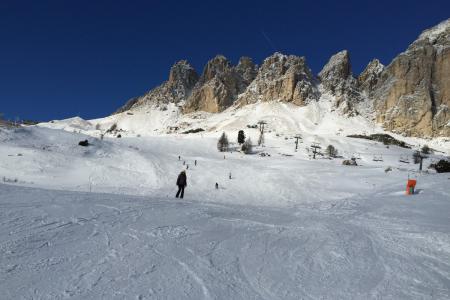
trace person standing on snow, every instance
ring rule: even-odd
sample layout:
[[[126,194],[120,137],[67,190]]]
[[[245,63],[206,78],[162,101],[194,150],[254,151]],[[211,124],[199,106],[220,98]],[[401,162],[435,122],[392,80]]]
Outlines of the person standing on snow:
[[[176,197],[177,199],[180,195],[181,200],[183,198],[184,194],[184,190],[187,185],[187,180],[186,173],[183,169],[179,175],[177,179],[178,192],[177,192]],[[181,192],[181,196],[180,194]]]

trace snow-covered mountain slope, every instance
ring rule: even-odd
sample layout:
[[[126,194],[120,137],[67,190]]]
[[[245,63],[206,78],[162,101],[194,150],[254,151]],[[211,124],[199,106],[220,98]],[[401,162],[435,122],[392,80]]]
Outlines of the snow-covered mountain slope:
[[[233,65],[225,56],[218,55],[206,64],[200,77],[191,65],[186,61],[177,62],[172,67],[167,81],[140,97],[133,98],[115,112],[125,112],[133,114],[140,111],[157,109],[164,110],[176,104],[183,113],[202,112],[216,113],[222,112],[231,107],[239,107],[260,102],[271,102],[276,101],[304,106],[324,101],[332,101],[332,108],[347,116],[362,115],[370,121],[374,120],[387,131],[415,137],[450,137],[450,108],[449,97],[450,75],[449,71],[450,51],[450,20],[446,20],[425,31],[402,53],[397,56],[386,67],[374,58],[360,75],[353,74],[349,51],[343,50],[334,54],[318,74],[313,74],[304,56],[288,55],[277,52],[265,59],[258,68],[249,57],[242,57],[237,65]]]
[[[235,135],[237,130],[248,130],[249,134],[253,133],[254,142],[256,142],[258,133],[257,129],[248,129],[246,125],[253,125],[262,120],[266,121],[268,130],[267,137],[277,139],[277,135],[289,138],[296,134],[300,134],[309,142],[320,138],[335,140],[350,134],[360,134],[387,133],[414,146],[419,147],[426,144],[437,150],[450,154],[450,139],[443,137],[424,139],[404,136],[385,131],[377,124],[370,120],[369,112],[363,115],[351,116],[342,115],[340,111],[335,110],[334,103],[334,97],[323,92],[321,102],[313,102],[306,106],[301,107],[293,104],[282,102],[261,102],[240,107],[232,107],[220,113],[197,112],[188,114],[182,114],[179,107],[173,104],[168,104],[165,110],[150,107],[136,109],[132,112],[124,112],[104,118],[86,121],[77,117],[69,119],[38,124],[39,126],[81,133],[98,137],[104,134],[109,137],[118,135],[131,137],[142,136],[164,136],[168,134],[177,134],[200,128],[205,131],[197,134],[202,136],[215,137],[222,131]],[[116,123],[117,131],[111,133],[107,132]],[[358,111],[364,111],[364,107],[360,107]]]
[[[313,132],[304,135],[296,152],[293,136],[295,132],[277,133],[274,128],[280,128],[291,121],[287,112],[283,112],[285,119],[275,119],[282,114],[278,111],[273,118],[268,118],[267,133],[264,147],[255,147],[255,155],[245,155],[237,151],[222,154],[216,149],[217,138],[225,128],[229,131],[230,142],[237,137],[237,130],[231,130],[254,120],[249,116],[237,118],[243,122],[215,123],[214,118],[208,121],[210,126],[218,126],[216,131],[186,135],[180,134],[133,137],[124,135],[121,139],[106,137],[102,140],[81,134],[36,126],[0,131],[1,155],[0,175],[12,180],[17,179],[21,184],[46,188],[69,190],[172,197],[173,187],[177,174],[188,165],[190,192],[203,201],[242,203],[275,206],[297,205],[306,202],[319,203],[330,198],[339,199],[370,193],[374,185],[381,186],[396,183],[403,185],[409,174],[416,174],[419,166],[412,163],[413,149],[406,149],[395,146],[388,147],[378,142],[346,137],[339,131],[333,134],[318,134],[322,131],[328,132],[330,126],[341,125],[339,119],[320,122],[320,115],[315,115],[319,123],[302,123],[302,132]],[[322,157],[318,160],[311,160],[309,147],[312,142],[318,142],[323,149],[330,144],[337,148],[342,158],[331,160]],[[361,166],[356,169],[342,167],[342,160],[355,157]],[[246,129],[246,135],[256,142],[258,136],[258,129]],[[211,190],[217,181],[227,192],[211,194]],[[438,153],[425,160],[425,168],[443,155]],[[87,147],[78,146],[78,142],[87,138],[91,145]],[[386,167],[394,168],[392,172],[385,174]],[[356,118],[354,126],[364,127],[364,123],[356,124]],[[196,159],[199,166],[193,166]],[[287,110],[295,116],[295,111]],[[233,179],[228,179],[230,171]],[[258,106],[262,111],[265,106]],[[407,160],[411,163],[400,162]]]
[[[256,147],[254,155],[244,155],[238,152],[219,153],[216,148],[216,132],[191,135],[160,135],[136,137],[127,132],[121,139],[106,137],[102,140],[82,134],[36,126],[9,130],[0,129],[0,175],[8,185],[0,184],[0,289],[6,299],[28,298],[137,299],[444,299],[450,298],[450,221],[448,213],[450,206],[449,178],[447,174],[417,173],[417,165],[398,162],[401,156],[410,156],[413,150],[331,134],[313,136],[322,130],[328,133],[327,122],[312,112],[303,112],[305,117],[312,114],[319,125],[309,122],[302,123],[303,132],[310,132],[296,153],[289,134],[268,134],[265,147]],[[358,167],[343,166],[340,159],[310,159],[305,149],[309,139],[336,146],[344,157],[357,156]],[[188,184],[183,201],[174,198],[176,175],[187,167]],[[418,179],[417,195],[404,196],[405,183],[409,176]],[[275,124],[287,124],[298,112],[287,109],[282,120],[267,120]],[[221,125],[231,132],[234,127],[241,128],[237,120]],[[87,138],[92,146],[82,147],[76,143]],[[383,161],[373,161],[374,154],[383,156]],[[256,141],[255,128],[247,132]],[[439,156],[433,156],[426,160],[425,166]],[[244,123],[252,121],[250,113]],[[384,172],[389,165],[393,171]]]

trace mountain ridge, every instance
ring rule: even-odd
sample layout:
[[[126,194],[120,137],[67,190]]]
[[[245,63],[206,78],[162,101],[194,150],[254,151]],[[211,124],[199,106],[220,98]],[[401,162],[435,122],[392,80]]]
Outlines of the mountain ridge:
[[[386,66],[382,65],[378,59],[373,59],[357,77],[353,74],[349,52],[345,49],[333,55],[318,74],[314,74],[308,66],[305,57],[294,55],[287,55],[277,52],[266,58],[259,67],[248,57],[241,57],[238,64],[234,66],[224,55],[217,55],[206,64],[200,76],[186,60],[179,61],[172,67],[167,81],[142,96],[131,99],[115,113],[125,112],[144,107],[155,107],[165,110],[170,102],[175,104],[183,114],[200,111],[219,113],[232,106],[240,107],[257,102],[276,101],[292,103],[301,107],[321,100],[326,93],[334,97],[333,108],[344,115],[351,116],[362,114],[383,126],[386,130],[405,135],[421,137],[450,136],[450,18],[429,29],[423,31],[413,43]]]

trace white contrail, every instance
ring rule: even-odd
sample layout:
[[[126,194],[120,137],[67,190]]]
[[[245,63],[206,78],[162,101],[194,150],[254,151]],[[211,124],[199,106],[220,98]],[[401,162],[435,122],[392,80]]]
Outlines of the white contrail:
[[[265,30],[261,29],[261,33],[266,40],[274,51],[276,52],[277,51],[275,46],[274,45],[272,41],[269,37],[264,31]]]

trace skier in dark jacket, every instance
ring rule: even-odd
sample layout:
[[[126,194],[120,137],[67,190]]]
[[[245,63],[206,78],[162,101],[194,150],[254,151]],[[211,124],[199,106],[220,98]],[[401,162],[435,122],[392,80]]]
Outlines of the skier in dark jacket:
[[[187,185],[187,179],[185,171],[183,170],[179,175],[177,179],[178,192],[177,192],[176,197],[177,199],[180,195],[180,198],[183,198],[184,194],[184,189]],[[181,196],[180,194],[181,191]]]

